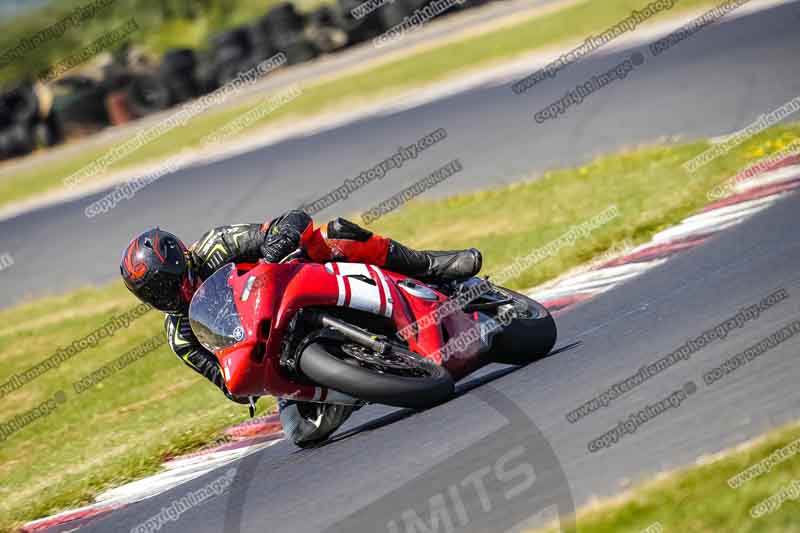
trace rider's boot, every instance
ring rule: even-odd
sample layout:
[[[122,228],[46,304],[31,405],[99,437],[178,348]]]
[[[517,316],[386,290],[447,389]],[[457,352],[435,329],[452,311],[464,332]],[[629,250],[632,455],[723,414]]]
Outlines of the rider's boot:
[[[328,223],[324,232],[319,228],[314,232],[305,244],[305,248],[312,260],[319,262],[334,260],[366,263],[384,267],[426,281],[446,282],[467,279],[477,274],[481,267],[482,261],[481,253],[476,249],[449,251],[420,251],[411,249],[391,239],[373,233],[343,218],[338,218]]]
[[[420,251],[409,248],[393,240],[390,240],[386,261],[384,266],[389,269],[415,277],[422,280],[443,281],[462,280],[467,279],[475,275],[480,271],[482,264],[482,256],[479,250],[472,248],[466,250],[444,251]]]

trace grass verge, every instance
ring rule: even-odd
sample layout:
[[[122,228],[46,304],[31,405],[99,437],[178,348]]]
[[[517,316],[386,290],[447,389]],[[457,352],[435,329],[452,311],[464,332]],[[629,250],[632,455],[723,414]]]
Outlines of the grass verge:
[[[10,61],[0,69],[0,84],[35,76],[76,51],[88,46],[109,30],[119,26],[132,17],[136,19],[140,28],[131,38],[132,42],[154,53],[160,54],[174,47],[206,48],[213,35],[231,27],[251,22],[265,13],[280,0],[114,0],[98,3],[81,0],[59,0],[0,21],[0,51],[13,50],[22,40],[31,38],[45,29],[55,25],[82,7],[86,13],[79,22],[66,25],[66,29],[51,33],[49,39],[38,40],[37,45],[26,50],[19,58],[12,56]],[[308,11],[330,0],[299,0],[294,3],[302,10]],[[85,8],[89,5],[100,7],[92,12]]]
[[[508,187],[454,196],[435,201],[413,200],[400,210],[368,226],[370,230],[401,238],[420,248],[448,249],[474,246],[485,252],[484,272],[491,275],[515,260],[529,254],[564,234],[570,227],[587,221],[615,204],[621,215],[567,248],[508,283],[511,288],[525,288],[535,286],[590,259],[626,239],[636,243],[645,242],[655,233],[673,225],[708,203],[706,192],[727,176],[733,176],[745,166],[784,147],[800,134],[800,126],[794,124],[768,130],[689,176],[680,166],[710,146],[705,142],[670,146],[651,146],[599,158],[580,168],[549,171],[534,181],[516,183]]]
[[[650,526],[650,531],[709,533],[787,533],[800,531],[800,524],[797,519],[797,501],[798,487],[794,488],[795,502],[790,499],[771,512],[757,518],[751,516],[751,509],[800,480],[800,462],[794,456],[800,443],[800,426],[793,424],[773,431],[745,446],[716,455],[710,463],[673,472],[661,479],[648,482],[611,501],[599,503],[578,512],[577,525],[580,533],[640,533]],[[735,488],[728,485],[728,480],[766,458],[775,451],[793,443],[786,461]],[[545,529],[537,533],[554,533],[556,529]]]
[[[252,125],[241,133],[274,121],[312,115],[345,105],[351,108],[369,98],[374,98],[388,92],[410,89],[443,79],[455,73],[508,59],[545,47],[581,38],[602,31],[624,19],[635,9],[642,9],[650,0],[608,0],[601,2],[588,0],[579,4],[529,19],[512,26],[469,37],[391,61],[367,70],[305,87],[302,95]],[[64,186],[63,179],[106,153],[109,149],[128,140],[116,144],[85,151],[79,155],[66,157],[54,163],[49,162],[4,178],[0,183],[0,207]],[[173,130],[109,167],[111,171],[162,158],[185,147],[197,146],[203,137],[240,115],[257,106],[259,101],[219,111],[212,110],[190,121],[187,125]],[[684,11],[716,3],[711,0],[682,0],[669,12],[662,13],[652,20],[657,21]],[[96,177],[101,180],[106,174]]]
[[[0,441],[0,531],[10,531],[19,522],[54,513],[62,509],[86,503],[100,491],[156,471],[164,459],[198,448],[216,437],[220,429],[248,418],[246,407],[230,403],[203,378],[190,371],[163,345],[84,392],[78,393],[72,385],[155,335],[163,338],[163,314],[151,311],[104,340],[95,347],[84,350],[59,366],[4,397],[1,423],[6,424],[15,417],[40,405],[57,391],[64,391],[66,400],[47,416],[36,420]],[[24,371],[53,354],[57,347],[66,347],[116,316],[133,308],[137,302],[120,284],[107,287],[83,289],[62,297],[44,299],[0,312],[0,359],[4,364],[0,383],[6,383],[14,374]],[[259,404],[262,412],[274,402],[270,400]]]
[[[162,331],[162,317],[153,311],[17,390],[4,395],[1,425],[41,404],[61,389],[67,398],[54,412],[0,441],[0,530],[10,529],[15,522],[32,519],[89,501],[98,491],[153,472],[164,458],[191,449],[213,438],[222,428],[245,419],[247,410],[226,400],[202,378],[187,370],[164,345],[79,395],[72,384]],[[681,164],[708,147],[707,143],[649,147],[602,157],[580,168],[550,171],[535,181],[435,201],[415,200],[369,228],[417,247],[441,248],[475,246],[482,248],[486,259],[485,272],[490,274],[517,258],[526,255],[615,204],[621,215],[506,284],[519,289],[538,284],[586,261],[625,239],[640,242],[706,204],[706,192],[756,159],[776,151],[800,137],[800,125],[793,124],[770,129],[689,176],[680,169]],[[0,311],[0,387],[11,378],[134,306],[135,300],[117,283],[106,287],[82,289],[66,295],[39,300]]]

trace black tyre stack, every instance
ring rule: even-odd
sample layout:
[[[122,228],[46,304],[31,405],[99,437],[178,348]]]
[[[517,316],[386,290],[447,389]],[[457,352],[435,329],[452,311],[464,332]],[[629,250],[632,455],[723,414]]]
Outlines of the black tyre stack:
[[[269,34],[269,30],[265,23],[265,17],[262,17],[252,24],[248,25],[245,29],[248,36],[251,49],[251,61],[254,65],[271,57],[277,53]]]
[[[170,93],[170,105],[176,105],[198,97],[200,93],[200,88],[196,77],[197,59],[194,50],[186,48],[169,50],[164,56],[159,67],[159,76]]]
[[[306,17],[297,11],[293,4],[286,2],[275,5],[262,20],[262,27],[266,33],[274,51],[286,53],[288,65],[301,63],[313,59],[319,55],[319,49],[305,36]]]
[[[240,27],[220,33],[212,39],[213,60],[215,67],[215,79],[217,88],[234,79],[242,71],[247,70],[252,52],[251,40],[246,27]]]
[[[55,98],[37,96],[41,86],[25,82],[0,94],[0,159],[25,155],[39,146],[51,146],[60,142],[66,134],[86,134],[115,123],[120,123],[167,109],[211,92],[279,52],[285,53],[287,64],[293,65],[373,39],[429,4],[433,0],[394,0],[358,18],[351,12],[365,0],[337,0],[336,4],[319,6],[306,14],[299,12],[292,3],[285,1],[274,6],[264,15],[251,23],[219,33],[211,39],[207,52],[178,48],[166,51],[159,66],[145,65],[140,69],[127,60],[118,60],[104,71],[100,81],[78,75],[68,75],[49,87],[57,94]],[[492,0],[465,0],[463,4],[449,8],[442,15],[485,4]],[[40,108],[40,98],[46,108]]]
[[[321,54],[325,54],[334,52],[344,47],[347,43],[347,33],[341,28],[338,14],[336,10],[333,6],[326,5],[319,7],[308,14],[306,29],[305,33],[314,44]]]
[[[0,94],[0,160],[29,154],[39,146],[49,147],[58,143],[63,139],[59,122],[50,108],[42,109],[33,84],[28,82],[22,82]]]
[[[35,147],[32,128],[38,107],[33,92],[28,89],[27,84],[21,84],[0,95],[0,158],[4,159],[29,154]]]
[[[4,158],[11,158],[26,155],[32,152],[35,147],[35,142],[33,133],[26,124],[15,123],[0,132],[0,157]]]
[[[46,118],[40,121],[34,126],[33,133],[35,143],[40,146],[47,147],[55,146],[63,141],[63,132],[61,122],[56,113],[50,113]]]
[[[380,13],[381,21],[385,29],[388,29],[402,23],[405,17],[411,15],[419,2],[412,0],[396,0],[393,2],[385,5],[377,10]]]
[[[134,117],[138,118],[167,109],[172,105],[172,96],[169,89],[164,82],[161,77],[156,74],[141,74],[133,77],[127,88],[126,101],[129,109]]]
[[[362,4],[364,0],[339,0],[338,5],[338,10],[340,25],[347,35],[348,39],[348,45],[358,44],[369,40],[379,35],[387,28],[382,19],[382,10],[386,8],[386,5],[360,18],[354,16],[352,10]]]

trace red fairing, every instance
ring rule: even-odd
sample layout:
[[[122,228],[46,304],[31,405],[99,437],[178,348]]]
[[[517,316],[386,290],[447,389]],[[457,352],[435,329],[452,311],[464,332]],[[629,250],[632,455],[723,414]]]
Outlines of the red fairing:
[[[280,397],[304,399],[314,399],[322,394],[319,388],[294,382],[286,378],[279,365],[281,331],[276,329],[272,318],[280,313],[282,288],[288,286],[292,279],[307,265],[298,263],[286,264],[274,264],[260,263],[251,269],[234,271],[228,280],[235,296],[235,302],[245,333],[244,340],[225,350],[218,352],[228,390],[236,396],[261,395],[274,395]],[[271,322],[272,328],[261,327]],[[247,291],[247,299],[242,299]]]
[[[443,313],[438,325],[420,328],[417,334],[410,336],[406,339],[411,350],[427,357],[446,368],[455,380],[462,378],[485,364],[478,356],[480,346],[478,342],[466,342],[456,347],[454,342],[468,329],[477,327],[478,323],[475,319],[460,311],[450,313]],[[448,299],[446,295],[429,287],[425,287],[437,297],[436,301],[415,297],[398,286],[399,282],[410,278],[403,275],[383,271],[393,282],[391,286],[394,298],[402,304],[395,306],[394,321],[399,331],[424,317],[433,315]],[[443,331],[447,332],[448,346],[446,349]]]
[[[289,380],[279,364],[281,343],[292,319],[299,310],[305,308],[347,307],[383,316],[392,320],[399,331],[439,308],[447,299],[446,295],[418,283],[424,290],[416,292],[400,285],[407,277],[370,265],[334,262],[323,264],[295,261],[284,264],[239,265],[230,275],[228,282],[234,293],[235,303],[244,331],[244,339],[218,353],[227,387],[235,396],[270,395],[301,400],[325,400],[327,389]],[[462,332],[477,325],[473,317],[457,310],[442,320],[440,325],[425,328],[407,339],[410,349],[446,367],[456,380],[483,365],[478,355],[478,343],[462,343],[457,351],[444,347],[443,327],[451,343]]]
[[[448,314],[442,320],[442,327],[450,333],[448,342],[442,350],[443,367],[447,368],[453,378],[458,380],[473,372],[488,362],[479,358],[480,342],[471,338],[474,336],[466,335],[467,330],[479,328],[477,320],[462,312]]]
[[[394,297],[400,304],[395,306],[393,318],[399,332],[422,317],[432,314],[448,298],[443,294],[430,288],[430,290],[438,299],[434,301],[421,298],[416,298],[399,288],[397,283],[409,278],[406,276],[384,271],[393,282],[391,286]],[[430,358],[438,364],[442,363],[439,351],[443,344],[443,336],[441,327],[420,328],[417,334],[407,338],[410,350]]]

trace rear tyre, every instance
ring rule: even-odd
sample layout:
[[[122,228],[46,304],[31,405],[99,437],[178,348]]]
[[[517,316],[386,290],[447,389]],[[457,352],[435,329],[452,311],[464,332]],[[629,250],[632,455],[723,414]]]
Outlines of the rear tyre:
[[[494,288],[504,296],[513,298],[516,312],[520,314],[520,318],[516,318],[493,338],[490,359],[495,362],[506,364],[523,365],[543,358],[550,353],[557,339],[557,328],[553,317],[544,306],[530,298],[514,291],[500,287]]]
[[[299,360],[300,369],[306,376],[319,384],[366,401],[394,406],[419,409],[431,407],[450,398],[454,391],[454,382],[446,369],[410,351],[395,347],[390,354],[381,355],[354,343],[325,340],[318,340],[305,348]]]

